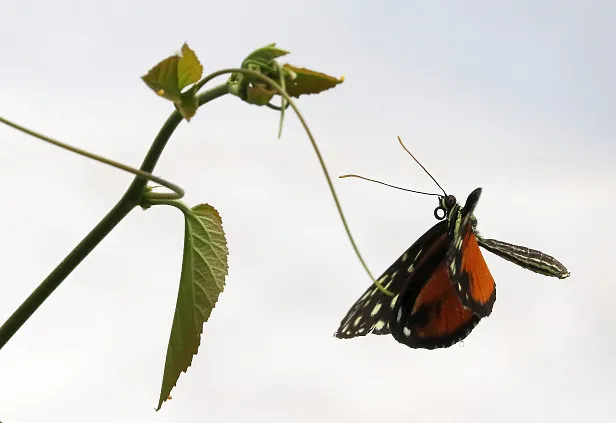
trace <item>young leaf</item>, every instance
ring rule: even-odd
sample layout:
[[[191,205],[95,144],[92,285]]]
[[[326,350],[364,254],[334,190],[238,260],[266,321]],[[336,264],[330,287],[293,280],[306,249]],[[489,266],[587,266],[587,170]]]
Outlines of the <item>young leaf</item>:
[[[334,87],[344,81],[344,77],[338,78],[304,68],[298,68],[288,64],[282,66],[296,74],[296,78],[292,81],[289,77],[286,81],[286,90],[289,95],[293,97],[298,97],[303,94],[316,94]]]
[[[196,111],[196,94],[195,90],[189,90],[182,92],[184,88],[199,81],[203,72],[203,67],[192,50],[191,50],[185,42],[181,51],[181,55],[178,54],[165,59],[152,68],[142,79],[150,88],[160,96],[173,102],[182,114],[189,121]]]
[[[178,63],[178,69],[177,73],[178,77],[178,88],[182,90],[189,85],[196,83],[201,79],[203,72],[203,67],[199,61],[195,53],[190,49],[186,43],[184,43],[181,51],[182,55]]]
[[[174,102],[182,101],[180,100],[181,91],[178,87],[178,74],[177,74],[179,58],[178,56],[172,56],[165,59],[159,63],[153,68],[146,75],[142,77],[143,81],[154,91],[160,96]]]
[[[253,61],[260,62],[266,64],[275,59],[283,56],[289,54],[289,52],[275,47],[276,43],[273,43],[258,49],[254,51],[250,54],[244,59],[244,63]],[[244,67],[244,65],[241,66]]]
[[[170,392],[176,384],[181,372],[185,372],[192,362],[192,357],[197,354],[203,325],[208,319],[224,286],[225,278],[228,271],[228,250],[220,216],[214,208],[207,204],[200,204],[191,209],[179,207],[185,215],[185,230],[184,251],[180,284],[167,352],[161,389],[157,411],[161,408],[163,402],[170,398]]]

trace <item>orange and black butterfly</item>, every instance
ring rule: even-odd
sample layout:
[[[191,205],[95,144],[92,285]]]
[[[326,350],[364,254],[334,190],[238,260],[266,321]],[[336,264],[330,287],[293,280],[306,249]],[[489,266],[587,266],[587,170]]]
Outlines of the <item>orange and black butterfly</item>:
[[[473,213],[481,194],[481,188],[476,188],[468,197],[464,206],[460,206],[453,195],[439,195],[439,205],[434,211],[435,217],[441,221],[428,230],[383,273],[377,282],[387,293],[373,283],[348,311],[335,335],[338,338],[351,338],[372,333],[379,335],[391,333],[397,341],[412,348],[432,349],[449,347],[467,337],[482,318],[490,315],[496,298],[496,289],[494,280],[481,253],[480,246],[499,256],[534,272],[563,279],[570,275],[566,268],[553,257],[536,250],[491,239],[483,239],[476,230],[477,221]]]

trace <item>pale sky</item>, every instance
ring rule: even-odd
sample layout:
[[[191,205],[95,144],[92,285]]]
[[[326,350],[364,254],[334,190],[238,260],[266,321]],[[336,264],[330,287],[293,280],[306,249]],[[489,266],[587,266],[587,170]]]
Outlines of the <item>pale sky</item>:
[[[484,251],[499,292],[494,310],[461,345],[437,351],[411,350],[387,336],[340,340],[332,337],[343,316],[370,283],[351,249],[316,158],[297,119],[288,114],[282,139],[276,139],[278,114],[228,96],[203,107],[190,123],[181,123],[154,172],[184,187],[188,206],[207,201],[220,211],[230,250],[228,285],[204,330],[199,352],[160,412],[155,413],[181,267],[183,221],[180,212],[171,208],[135,209],[70,276],[0,352],[0,422],[5,423],[76,422],[380,422],[611,422],[616,391],[616,284],[613,267],[616,132],[615,2],[598,1],[438,2],[298,1],[216,2],[107,1],[103,2],[3,0],[0,15],[0,115],[63,141],[138,167],[154,136],[173,108],[155,96],[139,78],[160,60],[178,51],[185,41],[195,50],[207,72],[238,65],[249,52],[273,41],[293,54],[281,60],[347,79],[334,90],[298,101],[315,135],[332,175],[356,173],[414,189],[436,191],[434,184],[397,144],[397,134],[446,189],[461,201],[477,186],[484,188],[476,213],[482,235],[539,249],[558,258],[572,272],[569,279],[559,280],[534,274]],[[55,148],[0,124],[0,264],[0,321],[4,321],[118,200],[133,176]],[[373,273],[378,275],[434,223],[435,198],[410,194],[355,180],[334,181],[353,233]]]

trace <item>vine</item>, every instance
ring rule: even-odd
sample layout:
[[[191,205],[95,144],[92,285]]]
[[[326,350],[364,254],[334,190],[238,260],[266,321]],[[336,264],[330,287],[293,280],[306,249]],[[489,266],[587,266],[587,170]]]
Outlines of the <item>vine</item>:
[[[65,279],[135,207],[170,206],[177,208],[184,214],[185,232],[182,267],[174,317],[170,335],[157,410],[167,400],[181,373],[187,370],[198,351],[203,324],[207,321],[224,287],[228,268],[228,250],[221,217],[213,205],[203,204],[189,207],[179,200],[185,195],[181,187],[152,174],[157,163],[173,133],[183,120],[190,121],[201,106],[228,94],[233,95],[250,104],[268,107],[280,113],[278,136],[281,137],[286,108],[291,107],[299,119],[313,147],[328,184],[347,235],[357,256],[370,278],[374,280],[353,239],[324,161],[309,127],[292,98],[308,94],[318,94],[343,82],[343,78],[336,78],[311,70],[278,63],[277,59],[290,53],[271,44],[254,51],[245,58],[240,67],[216,71],[202,78],[203,68],[194,52],[184,43],[180,53],[166,58],[151,69],[142,79],[157,95],[172,102],[176,108],[164,123],[151,145],[139,169],[100,156],[38,133],[2,117],[1,122],[38,139],[83,156],[134,174],[135,178],[117,203],[107,214],[39,285],[0,328],[0,350],[60,285]],[[230,74],[226,82],[200,93],[215,77]],[[148,181],[159,184],[173,192],[154,192]],[[270,103],[276,94],[282,99],[280,106]]]

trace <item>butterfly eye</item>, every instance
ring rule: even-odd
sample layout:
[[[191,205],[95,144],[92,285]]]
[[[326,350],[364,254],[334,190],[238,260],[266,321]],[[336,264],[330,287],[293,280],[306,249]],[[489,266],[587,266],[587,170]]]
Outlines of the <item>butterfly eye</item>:
[[[445,199],[445,207],[449,210],[454,207],[457,201],[455,196],[451,195],[447,195],[447,196]]]

